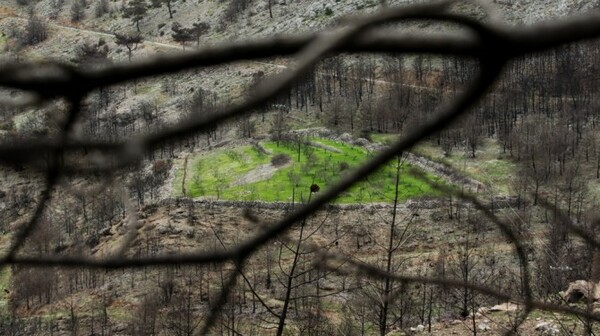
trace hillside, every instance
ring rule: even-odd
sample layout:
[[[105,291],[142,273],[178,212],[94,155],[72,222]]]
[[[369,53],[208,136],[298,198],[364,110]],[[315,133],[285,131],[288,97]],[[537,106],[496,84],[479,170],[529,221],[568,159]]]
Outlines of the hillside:
[[[230,2],[208,1],[193,1],[173,0],[171,5],[172,19],[166,5],[149,9],[140,22],[140,28],[146,36],[161,42],[170,42],[171,24],[177,22],[186,27],[198,22],[207,22],[211,28],[202,38],[203,43],[212,43],[226,40],[304,32],[326,27],[345,15],[377,10],[378,2],[374,0],[326,1],[240,1]],[[597,0],[566,0],[548,1],[526,0],[499,0],[494,3],[501,18],[513,24],[523,24],[583,13],[599,8],[600,4]],[[72,3],[77,0],[32,0],[34,11],[57,22],[67,24],[71,22],[78,27],[85,27],[104,32],[119,32],[133,29],[130,19],[120,17],[118,12],[124,3],[108,2],[108,13],[96,19],[97,3],[90,3],[83,9],[83,19],[79,22],[72,22]],[[26,16],[28,6],[19,6],[16,1],[8,1],[3,7],[14,11],[21,16]],[[476,13],[474,6],[463,4],[458,6],[459,10]],[[388,1],[390,5],[410,5],[411,0]],[[268,10],[271,3],[271,16]]]
[[[600,332],[597,288],[585,286],[600,281],[597,235],[600,174],[599,102],[600,46],[597,38],[511,59],[484,97],[457,121],[439,126],[434,133],[389,156],[389,161],[313,211],[304,211],[351,178],[371,160],[395,148],[397,139],[410,136],[436,118],[440,106],[447,106],[465,92],[481,67],[475,58],[387,53],[346,53],[326,56],[285,90],[250,109],[252,113],[151,143],[146,139],[178,127],[184,128],[257,95],[298,62],[283,55],[254,61],[241,60],[106,85],[86,92],[77,105],[79,86],[53,97],[29,95],[10,84],[0,90],[0,251],[11,254],[0,260],[0,333],[4,335],[431,335],[502,335],[512,331],[524,335],[592,335]],[[39,76],[56,76],[72,82],[79,74],[111,69],[121,71],[149,59],[198,53],[228,42],[310,32],[334,26],[348,15],[373,13],[383,6],[378,0],[93,0],[7,0],[0,3],[0,82],[5,83],[13,69],[40,69]],[[493,0],[500,21],[525,29],[528,24],[599,11],[599,0]],[[427,20],[386,27],[384,32],[461,32],[453,26]],[[449,11],[487,23],[485,11],[470,2],[456,2]],[[385,6],[409,5],[421,1],[391,0]],[[529,294],[536,308],[529,312],[523,303]],[[63,69],[44,68],[52,62],[67,65]]]

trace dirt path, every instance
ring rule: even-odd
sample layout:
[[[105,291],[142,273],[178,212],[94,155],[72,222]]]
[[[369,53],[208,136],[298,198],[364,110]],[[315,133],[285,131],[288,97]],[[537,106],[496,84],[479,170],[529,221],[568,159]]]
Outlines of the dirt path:
[[[278,166],[273,166],[270,162],[259,166],[237,179],[232,185],[235,186],[239,185],[243,185],[252,183],[266,180],[273,176],[279,169],[283,169],[290,165],[290,162],[284,165]]]
[[[49,22],[48,25],[51,28],[76,32],[101,37],[113,38],[116,36],[113,34],[99,31],[88,29],[70,26],[53,22]],[[0,6],[0,20],[10,18],[17,20],[26,22],[28,19],[20,16],[13,11],[7,8]],[[183,50],[181,46],[177,45],[158,42],[145,39],[143,43],[154,46],[164,48]]]
[[[115,36],[114,34],[97,31],[86,29],[73,27],[54,23],[50,23],[49,26],[54,28],[67,30],[82,33],[104,37],[114,38]],[[162,43],[144,39],[143,43],[150,45],[159,47],[172,49],[183,50],[181,46],[177,45]],[[22,18],[18,18],[21,20],[27,20]]]

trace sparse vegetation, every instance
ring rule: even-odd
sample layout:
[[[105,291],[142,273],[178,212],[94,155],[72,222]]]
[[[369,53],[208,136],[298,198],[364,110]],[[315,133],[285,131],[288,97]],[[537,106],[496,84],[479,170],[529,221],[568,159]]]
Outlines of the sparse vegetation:
[[[108,13],[109,13],[110,9],[109,2],[108,0],[98,0],[94,8],[94,13],[97,19],[103,16]]]
[[[169,18],[172,19],[173,19],[173,11],[172,6],[175,1],[176,3],[176,0],[151,0],[151,6],[155,8],[160,8],[164,3],[166,6],[169,14]],[[184,0],[183,0],[184,2],[186,1]]]
[[[70,10],[71,16],[71,21],[76,22],[78,22],[82,20],[85,16],[85,7],[86,5],[85,0],[74,0],[72,3]]]
[[[32,12],[28,18],[27,25],[23,34],[22,33],[21,42],[26,45],[34,45],[40,43],[44,41],[48,38],[48,30],[47,23],[42,20],[42,19]]]
[[[131,20],[135,25],[138,33],[141,33],[139,25],[140,21],[144,18],[147,12],[147,5],[145,0],[131,0],[123,9],[123,17],[131,19]]]

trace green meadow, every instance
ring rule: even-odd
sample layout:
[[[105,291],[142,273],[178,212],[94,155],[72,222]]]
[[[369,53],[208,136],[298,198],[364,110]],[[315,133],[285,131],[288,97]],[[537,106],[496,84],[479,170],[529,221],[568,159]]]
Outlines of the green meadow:
[[[310,144],[265,142],[261,144],[267,153],[253,146],[243,146],[231,149],[216,150],[190,159],[185,184],[185,197],[210,197],[226,200],[250,200],[300,202],[307,200],[311,184],[317,184],[323,190],[334,183],[350,171],[372,156],[364,148],[322,138],[309,138]],[[394,198],[396,167],[396,161],[394,160],[340,196],[335,202],[341,203],[392,202]],[[400,174],[399,198],[403,200],[426,195],[439,195],[438,191],[434,190],[429,184],[408,174],[409,170],[414,168],[403,162]],[[176,195],[183,195],[182,185],[183,167],[178,167],[174,184]],[[271,164],[271,159],[280,153],[290,158],[288,163],[277,167]],[[439,183],[438,178],[426,173],[427,178]]]

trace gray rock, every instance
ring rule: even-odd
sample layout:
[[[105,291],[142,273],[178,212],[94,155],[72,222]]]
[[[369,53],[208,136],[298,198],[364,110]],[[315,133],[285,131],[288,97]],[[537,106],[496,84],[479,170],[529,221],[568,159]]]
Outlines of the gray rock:
[[[354,145],[364,147],[366,147],[371,144],[370,143],[367,139],[361,138],[357,138],[353,143]]]
[[[105,228],[101,230],[100,230],[99,234],[102,236],[108,236],[112,235],[110,228],[111,227],[106,227],[108,228]]]
[[[194,238],[195,234],[195,229],[191,228],[187,228],[185,231],[185,236],[188,238]]]
[[[171,233],[172,227],[167,225],[158,225],[156,228],[157,232],[162,235]]]
[[[478,325],[478,329],[481,331],[487,331],[491,330],[491,326],[490,328],[489,324],[485,323],[481,323]]]
[[[553,324],[549,322],[541,322],[537,324],[536,323],[535,330],[542,335],[556,335],[560,332],[558,328]]]
[[[413,333],[420,333],[424,331],[425,327],[422,325],[420,324],[415,327],[411,327],[409,330]]]
[[[597,301],[600,297],[600,285],[590,282],[583,280],[578,280],[570,283],[568,288],[563,294],[564,299],[569,303],[576,303],[583,299],[584,302],[593,301]]]
[[[344,133],[339,136],[339,140],[345,142],[351,142],[352,140],[352,136],[348,133]]]

